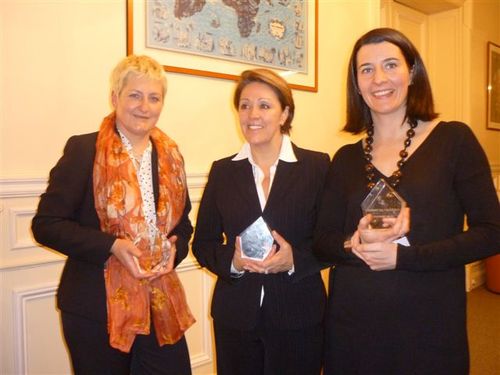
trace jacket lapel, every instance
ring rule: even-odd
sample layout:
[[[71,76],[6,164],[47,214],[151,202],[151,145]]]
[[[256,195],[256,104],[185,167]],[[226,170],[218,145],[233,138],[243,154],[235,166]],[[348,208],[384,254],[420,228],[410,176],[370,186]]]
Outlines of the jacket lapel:
[[[300,150],[296,146],[292,144],[298,162],[287,162],[279,160],[275,176],[271,188],[267,203],[264,211],[269,208],[284,201],[284,197],[290,189],[290,187],[297,183],[300,179],[301,159],[301,155]]]
[[[154,144],[154,142],[152,142],[152,154],[151,159],[152,171],[153,189],[155,204],[156,209],[158,209],[159,193],[159,182],[158,161],[158,156],[156,148]]]
[[[248,160],[244,159],[245,160],[231,161],[232,168],[228,178],[228,183],[235,187],[237,196],[244,197],[249,206],[248,209],[253,213],[257,208],[257,212],[261,212],[260,205],[253,175],[252,167]]]

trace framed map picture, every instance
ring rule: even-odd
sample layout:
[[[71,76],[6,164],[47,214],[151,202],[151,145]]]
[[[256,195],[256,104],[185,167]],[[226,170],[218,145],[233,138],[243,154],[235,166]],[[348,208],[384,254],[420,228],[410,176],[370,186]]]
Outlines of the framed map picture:
[[[488,61],[488,71],[487,94],[487,129],[500,130],[500,46],[490,42],[488,44],[488,53],[487,57]]]
[[[236,80],[243,70],[261,67],[269,68],[284,76],[292,88],[317,92],[317,0],[127,0],[127,54],[147,54],[163,64],[166,71],[211,77]]]

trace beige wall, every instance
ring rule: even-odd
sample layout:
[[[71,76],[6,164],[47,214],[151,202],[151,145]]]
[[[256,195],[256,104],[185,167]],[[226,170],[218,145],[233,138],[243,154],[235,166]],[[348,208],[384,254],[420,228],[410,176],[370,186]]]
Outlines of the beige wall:
[[[465,117],[467,122],[471,124],[477,137],[486,151],[490,162],[496,173],[500,175],[500,131],[486,130],[486,107],[487,93],[486,89],[487,83],[487,41],[500,45],[500,0],[467,0],[464,5],[463,12],[463,21],[465,33],[464,46],[466,61],[464,74],[465,90]]]
[[[56,254],[41,249],[33,243],[29,230],[29,223],[36,207],[38,196],[44,189],[48,172],[60,156],[65,142],[70,135],[94,131],[110,109],[108,102],[108,76],[115,63],[125,55],[125,0],[0,0],[0,333],[0,374],[55,374],[68,372],[68,365],[59,330],[54,298],[63,259]],[[379,25],[380,0],[319,0],[319,89],[317,93],[294,91],[297,111],[291,138],[300,146],[334,153],[340,146],[355,139],[338,131],[344,120],[345,102],[344,87],[348,55],[356,38],[369,29]],[[185,157],[189,188],[194,205],[193,219],[211,161],[238,151],[241,141],[230,99],[235,82],[178,74],[169,74],[169,92],[159,126],[178,142]],[[466,0],[463,10],[464,44],[464,120],[470,124],[485,148],[491,163],[498,171],[500,163],[500,132],[485,131],[486,40],[500,44],[500,3],[496,0]],[[198,322],[187,335],[195,374],[213,374],[213,355],[207,306],[210,298],[212,280],[208,273],[199,270],[195,260],[188,257],[179,270]]]
[[[1,5],[1,88],[2,116],[0,122],[1,178],[44,177],[60,155],[65,141],[71,134],[88,132],[96,130],[103,116],[109,112],[108,97],[108,76],[115,63],[125,55],[125,0],[77,0],[55,1],[31,0],[2,0]],[[345,136],[339,137],[337,130],[344,118],[344,75],[347,57],[354,40],[363,32],[378,24],[378,0],[331,1],[319,0],[319,93],[295,92],[297,111],[292,137],[300,145],[332,153],[350,138]],[[231,96],[235,82],[171,73],[165,109],[159,125],[178,142],[186,159],[188,173],[205,173],[213,160],[236,152],[241,143],[239,132],[231,106]],[[25,152],[20,152],[20,145]]]
[[[49,170],[60,156],[65,142],[69,135],[96,131],[102,118],[111,110],[108,103],[108,76],[113,67],[125,54],[125,0],[0,0],[0,317],[0,374],[60,374],[69,372],[68,362],[60,334],[54,298],[63,261],[62,257],[38,247],[32,241],[29,226],[40,193],[44,190]],[[292,138],[300,146],[332,153],[353,138],[338,133],[344,117],[344,78],[348,55],[355,39],[362,33],[379,24],[379,0],[319,0],[319,89],[317,93],[294,91],[297,109]],[[189,188],[194,207],[193,219],[211,161],[235,153],[242,143],[231,105],[231,97],[235,82],[178,74],[168,74],[169,90],[159,126],[177,141],[185,157]],[[208,273],[200,270],[193,258],[189,257],[180,265],[179,272],[198,322],[187,334],[194,374],[209,374],[214,372],[213,350],[208,309],[213,280]]]
[[[60,155],[65,141],[71,134],[94,131],[102,118],[110,109],[108,102],[108,75],[113,66],[125,53],[125,0],[66,0],[61,1],[27,0],[2,0],[0,4],[0,48],[0,178],[44,177]],[[315,93],[296,91],[297,112],[292,135],[294,141],[303,146],[332,153],[353,138],[338,131],[344,119],[345,101],[344,88],[347,59],[353,41],[364,31],[378,25],[378,0],[319,0],[319,91]],[[179,143],[186,159],[188,173],[206,173],[212,161],[235,152],[241,143],[239,132],[231,106],[231,95],[235,83],[229,81],[170,73],[166,106],[159,125]],[[496,0],[466,0],[463,16],[466,69],[464,73],[466,100],[464,120],[468,121],[482,142],[493,165],[500,164],[500,133],[485,129],[486,41],[493,41],[500,45],[500,3]]]

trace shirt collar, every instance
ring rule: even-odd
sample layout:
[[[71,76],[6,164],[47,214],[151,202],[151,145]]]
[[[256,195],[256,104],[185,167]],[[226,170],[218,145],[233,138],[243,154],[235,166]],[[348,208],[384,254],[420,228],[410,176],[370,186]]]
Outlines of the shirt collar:
[[[119,130],[118,127],[116,128],[118,132],[122,142],[128,152],[131,152],[132,149],[132,145],[128,138],[126,137],[124,133]],[[144,151],[146,153],[151,153],[152,149],[152,144],[150,140],[149,139],[148,145]]]
[[[296,162],[298,161],[294,152],[293,149],[292,143],[288,135],[282,135],[282,142],[280,151],[278,159],[287,162]],[[246,142],[245,142],[239,152],[236,156],[232,158],[232,161],[237,161],[247,159],[254,165],[253,157],[252,157],[250,145]]]

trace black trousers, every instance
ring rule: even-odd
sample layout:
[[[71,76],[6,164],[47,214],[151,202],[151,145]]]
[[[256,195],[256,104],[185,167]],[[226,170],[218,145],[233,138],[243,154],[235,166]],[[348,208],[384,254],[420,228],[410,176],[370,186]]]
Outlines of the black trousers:
[[[92,320],[73,314],[61,312],[62,323],[65,340],[70,353],[73,370],[75,375],[144,375],[148,374],[155,375],[191,375],[190,360],[186,341],[184,337],[176,343],[159,347],[153,327],[150,335],[137,335],[130,353],[124,353],[110,346],[106,323]]]
[[[284,330],[269,328],[261,321],[255,329],[248,331],[244,331],[226,328],[214,321],[214,327],[217,362],[217,375],[317,375],[321,374],[323,340],[323,326],[319,325],[296,330]]]

